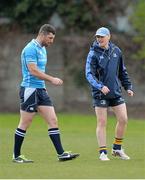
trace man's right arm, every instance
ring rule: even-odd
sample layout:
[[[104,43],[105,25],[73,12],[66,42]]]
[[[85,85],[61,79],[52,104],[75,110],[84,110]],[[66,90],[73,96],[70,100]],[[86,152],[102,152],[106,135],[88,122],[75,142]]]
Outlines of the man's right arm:
[[[49,82],[55,85],[59,85],[63,84],[63,81],[61,79],[48,75],[45,73],[39,70],[39,68],[37,66],[37,53],[35,49],[36,48],[26,48],[24,52],[25,62],[29,71],[31,74],[32,75],[42,80],[48,81]]]
[[[86,78],[91,85],[92,86],[99,90],[101,90],[103,86],[103,83],[96,78],[95,74],[97,70],[96,60],[94,56],[93,57],[93,53],[89,52],[87,59],[86,65],[86,69],[85,74],[86,74]]]
[[[110,91],[107,86],[103,85],[103,83],[96,78],[95,73],[97,70],[95,57],[90,53],[89,53],[87,58],[86,67],[86,77],[89,83],[94,87],[99,90],[105,95],[109,93]]]
[[[51,76],[39,70],[36,64],[34,63],[30,63],[28,64],[27,65],[29,70],[32,75],[37,77],[38,78],[49,82],[55,85],[62,85],[63,83],[64,82],[60,79],[56,77]]]

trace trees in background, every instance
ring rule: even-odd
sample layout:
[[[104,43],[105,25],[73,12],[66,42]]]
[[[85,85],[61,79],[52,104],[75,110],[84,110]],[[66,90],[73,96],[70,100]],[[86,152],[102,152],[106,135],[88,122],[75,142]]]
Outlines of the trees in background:
[[[19,24],[23,27],[28,31],[30,32],[35,29],[37,32],[37,28],[42,24],[48,22],[55,11],[60,17],[61,17],[64,23],[66,28],[69,29],[76,31],[86,30],[90,30],[96,28],[97,25],[109,25],[109,23],[107,19],[107,17],[112,15],[112,13],[115,14],[115,12],[122,11],[124,6],[120,6],[113,0],[68,0],[14,0],[2,0],[0,4],[0,16],[5,16],[9,17],[13,20],[13,24],[14,22]]]
[[[139,0],[139,1],[135,9],[134,15],[132,17],[132,23],[136,31],[136,36],[134,38],[134,42],[138,44],[139,46],[138,50],[135,55],[135,58],[141,60],[142,60],[143,64],[144,64],[143,68],[145,68],[145,1],[143,0]]]

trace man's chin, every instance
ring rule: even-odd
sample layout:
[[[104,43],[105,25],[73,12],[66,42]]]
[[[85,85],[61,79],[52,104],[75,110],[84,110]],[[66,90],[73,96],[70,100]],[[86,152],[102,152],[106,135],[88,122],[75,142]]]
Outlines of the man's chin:
[[[45,44],[45,47],[48,47],[52,44]]]

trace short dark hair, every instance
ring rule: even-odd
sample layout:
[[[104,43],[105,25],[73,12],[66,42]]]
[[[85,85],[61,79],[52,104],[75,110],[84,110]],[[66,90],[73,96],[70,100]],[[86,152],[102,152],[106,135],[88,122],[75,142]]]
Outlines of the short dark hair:
[[[39,30],[39,35],[41,33],[45,35],[49,34],[50,33],[54,34],[55,36],[56,33],[56,31],[55,27],[49,24],[45,24],[41,26]]]

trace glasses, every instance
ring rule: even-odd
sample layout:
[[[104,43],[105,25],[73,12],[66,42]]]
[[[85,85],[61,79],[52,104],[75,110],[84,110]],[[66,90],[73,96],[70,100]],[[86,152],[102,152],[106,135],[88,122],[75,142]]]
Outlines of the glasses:
[[[100,36],[98,35],[95,37],[100,38],[104,38],[104,36]]]

